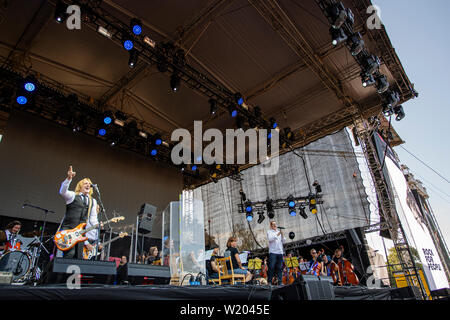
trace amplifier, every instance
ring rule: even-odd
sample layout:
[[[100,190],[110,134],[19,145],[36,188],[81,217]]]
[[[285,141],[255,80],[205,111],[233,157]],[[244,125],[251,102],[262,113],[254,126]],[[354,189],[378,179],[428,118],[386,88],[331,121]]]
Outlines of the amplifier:
[[[1,271],[0,274],[0,285],[8,285],[12,283],[13,277],[13,273],[11,272],[5,272]]]
[[[273,300],[335,300],[335,296],[334,291],[333,282],[331,277],[323,276],[319,277],[312,275],[301,275],[293,284],[274,290],[272,297]]]
[[[169,267],[163,266],[150,265],[129,263],[127,265],[127,275],[129,280],[134,284],[141,284],[147,280],[151,279],[156,284],[168,284],[170,280],[171,276]]]
[[[54,258],[53,271],[55,273],[73,273],[73,270],[68,272],[68,267],[75,266],[79,267],[81,274],[86,274],[109,275],[116,275],[116,263],[112,261],[85,260],[74,259]]]

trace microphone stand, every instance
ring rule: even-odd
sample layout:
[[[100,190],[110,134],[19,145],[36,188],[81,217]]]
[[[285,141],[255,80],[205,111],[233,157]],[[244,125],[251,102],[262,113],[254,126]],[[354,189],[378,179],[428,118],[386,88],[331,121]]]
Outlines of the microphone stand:
[[[107,217],[105,208],[101,199],[101,194],[99,190],[97,185],[92,185],[98,196],[98,202],[100,206],[100,218],[102,217],[101,216],[102,212],[104,216],[108,225],[108,229],[111,230],[111,228],[108,217]],[[96,245],[94,253],[95,253],[95,260],[96,260],[100,259],[98,255],[97,256],[98,248],[98,247],[100,243],[100,223],[101,219],[100,219],[97,220],[99,221],[97,231],[98,231]]]
[[[37,270],[37,264],[38,264],[42,248],[48,253],[47,249],[43,246],[43,238],[46,225],[47,218],[47,214],[50,213],[55,213],[54,211],[43,208],[29,204],[25,203],[22,207],[30,207],[44,212],[44,219],[39,242],[39,246],[35,257],[35,262],[33,265],[33,270],[32,277],[35,281],[36,280]]]

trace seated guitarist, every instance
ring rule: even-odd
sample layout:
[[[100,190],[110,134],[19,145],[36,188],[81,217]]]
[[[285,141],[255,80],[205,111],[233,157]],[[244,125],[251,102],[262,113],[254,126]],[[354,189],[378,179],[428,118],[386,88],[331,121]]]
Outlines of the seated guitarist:
[[[97,212],[97,202],[92,196],[93,190],[91,187],[92,182],[88,177],[78,182],[74,191],[68,191],[72,178],[77,174],[72,169],[71,165],[67,174],[67,178],[63,181],[59,192],[66,202],[66,212],[60,230],[65,230],[74,228],[80,224],[86,222],[86,229],[98,223]],[[83,248],[84,244],[89,250],[93,249],[92,243],[94,243],[97,239],[97,228],[86,233],[87,240],[83,243],[81,242],[77,244],[69,250],[64,252],[63,258],[70,258],[83,259]]]

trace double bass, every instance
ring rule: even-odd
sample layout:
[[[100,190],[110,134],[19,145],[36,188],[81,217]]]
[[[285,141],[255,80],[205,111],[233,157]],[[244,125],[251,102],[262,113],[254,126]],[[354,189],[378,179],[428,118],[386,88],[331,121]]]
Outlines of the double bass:
[[[333,260],[330,267],[333,280],[336,284],[341,286],[350,284],[353,285],[359,285],[359,280],[357,276],[354,271],[354,266],[349,261],[345,259],[339,258],[337,265]],[[337,272],[337,277],[336,275]]]

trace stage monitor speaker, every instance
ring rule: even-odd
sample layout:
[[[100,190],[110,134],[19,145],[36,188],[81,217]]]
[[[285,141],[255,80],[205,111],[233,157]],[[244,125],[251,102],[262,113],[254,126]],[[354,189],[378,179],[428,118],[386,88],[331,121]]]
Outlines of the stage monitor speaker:
[[[420,288],[415,286],[411,287],[412,286],[408,286],[406,287],[393,289],[391,292],[391,298],[394,300],[421,300],[422,296]]]
[[[74,273],[73,266],[78,267],[81,275],[85,278],[90,279],[90,282],[102,284],[112,284],[113,281],[116,275],[116,263],[112,261],[82,260],[76,259],[55,258],[52,263],[53,263],[52,271],[43,282],[46,283],[64,283],[70,275]]]
[[[335,298],[334,292],[333,281],[331,277],[326,276],[322,276],[318,277],[313,275],[302,275],[299,281],[304,283],[305,291],[305,298],[308,300],[334,300]]]
[[[170,272],[170,268],[167,266],[147,265],[143,264],[127,263],[127,272],[128,280],[133,284],[141,284],[147,280],[151,280],[155,284],[169,284],[171,276]]]
[[[139,213],[137,214],[141,216],[141,217],[138,230],[140,233],[145,233],[143,234],[149,233],[152,231],[154,216],[155,218],[156,210],[157,209],[155,206],[145,203],[141,206]]]

